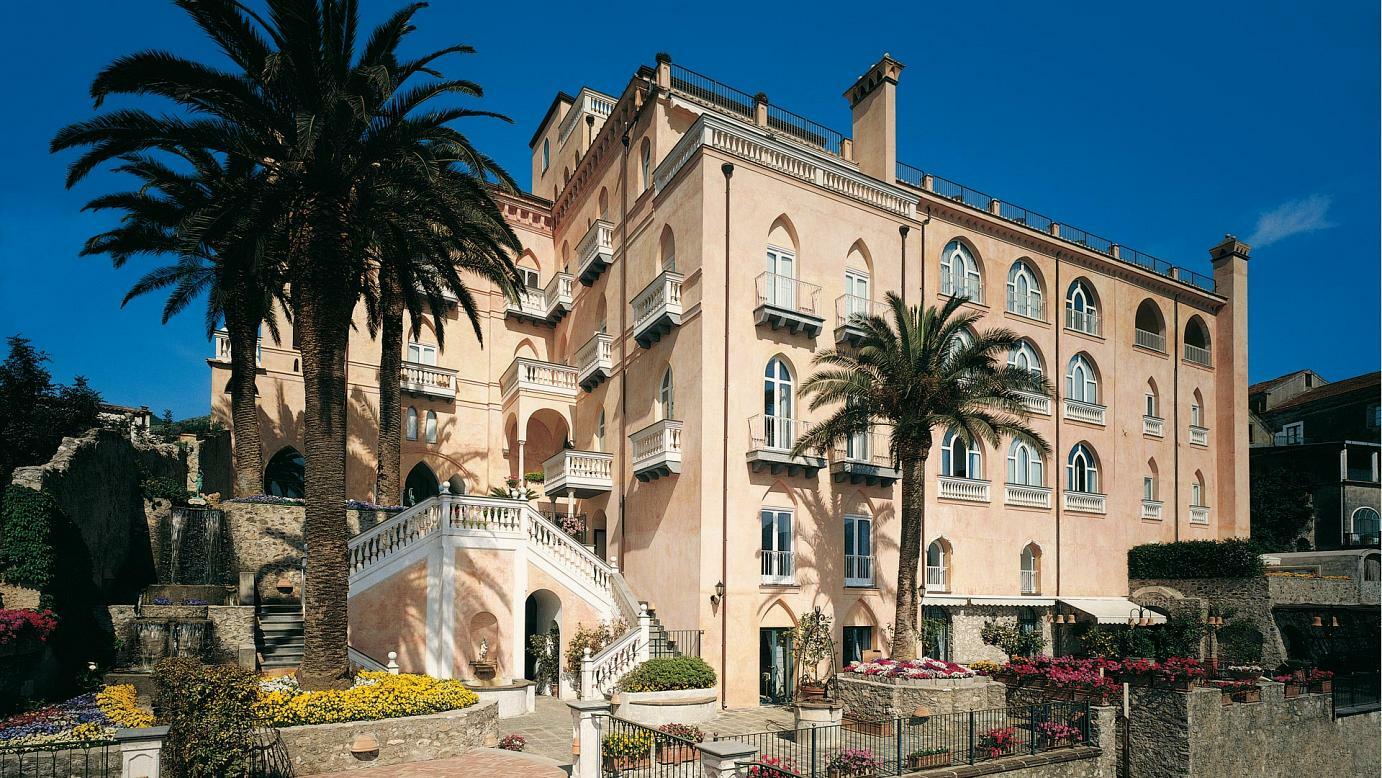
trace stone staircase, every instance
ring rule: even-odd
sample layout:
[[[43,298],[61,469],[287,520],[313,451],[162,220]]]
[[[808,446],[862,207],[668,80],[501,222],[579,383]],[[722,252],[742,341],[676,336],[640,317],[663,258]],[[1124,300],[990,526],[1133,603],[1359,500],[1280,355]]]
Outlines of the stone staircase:
[[[296,603],[283,604],[263,604],[257,607],[257,618],[259,627],[258,644],[262,667],[266,669],[296,668],[300,664],[304,651],[304,627],[301,606]]]
[[[650,656],[655,657],[684,656],[683,647],[678,645],[676,640],[663,626],[657,617],[654,609],[649,605],[648,613],[650,617],[649,624],[649,634],[648,643]]]

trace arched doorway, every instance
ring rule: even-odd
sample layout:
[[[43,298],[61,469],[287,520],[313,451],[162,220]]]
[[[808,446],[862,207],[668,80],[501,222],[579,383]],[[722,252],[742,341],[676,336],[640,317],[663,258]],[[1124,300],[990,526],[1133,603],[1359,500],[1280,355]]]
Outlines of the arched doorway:
[[[429,466],[424,462],[420,462],[412,468],[406,479],[402,495],[402,505],[409,507],[438,494],[440,490],[438,479]]]
[[[264,493],[269,495],[292,498],[302,498],[305,494],[305,459],[293,446],[285,446],[270,458],[264,472]]]
[[[531,638],[536,635],[549,635],[552,639],[550,647],[556,654],[555,658],[560,666],[562,653],[560,628],[561,618],[561,600],[556,594],[546,589],[540,589],[531,593],[525,601],[525,621],[523,641],[524,650],[524,679],[537,681],[536,656],[526,648],[532,646]],[[538,689],[542,693],[547,693],[548,689]]]
[[[923,654],[933,658],[952,661],[951,640],[952,623],[948,608],[936,606],[925,606],[922,613],[921,638]]]

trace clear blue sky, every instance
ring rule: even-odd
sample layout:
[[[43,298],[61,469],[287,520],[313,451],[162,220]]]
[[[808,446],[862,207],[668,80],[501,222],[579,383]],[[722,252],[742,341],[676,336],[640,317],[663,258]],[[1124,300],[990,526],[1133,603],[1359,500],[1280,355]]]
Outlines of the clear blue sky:
[[[676,61],[840,130],[850,128],[843,90],[885,51],[907,65],[899,89],[900,159],[1199,272],[1208,272],[1207,249],[1229,232],[1258,243],[1250,268],[1251,378],[1256,381],[1307,366],[1334,380],[1379,368],[1379,22],[1376,2],[1086,3],[780,4],[676,4],[480,3],[438,0],[419,16],[418,51],[461,41],[478,47],[478,55],[451,61],[452,73],[479,81],[488,91],[482,107],[512,116],[514,125],[475,120],[464,129],[526,185],[529,169],[527,141],[556,91],[576,92],[582,84],[616,93],[636,68],[666,50]],[[109,401],[172,409],[179,418],[207,412],[209,343],[195,312],[162,326],[155,298],[119,307],[124,291],[149,264],[116,272],[105,258],[78,259],[82,239],[110,225],[109,217],[80,213],[82,203],[117,184],[111,175],[98,175],[69,192],[62,185],[67,158],[49,156],[46,145],[57,127],[92,114],[86,88],[99,68],[120,54],[151,47],[207,58],[209,47],[169,1],[6,3],[0,14],[0,63],[10,82],[1,130],[4,186],[0,188],[0,335],[22,332],[51,354],[58,379],[85,373]],[[398,6],[398,0],[361,0],[369,22]]]

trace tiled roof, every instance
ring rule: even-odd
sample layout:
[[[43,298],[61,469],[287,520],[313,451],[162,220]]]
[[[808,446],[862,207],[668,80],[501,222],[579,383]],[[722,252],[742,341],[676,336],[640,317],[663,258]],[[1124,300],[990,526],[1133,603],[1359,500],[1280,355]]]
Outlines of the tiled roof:
[[[1375,396],[1382,385],[1382,372],[1374,372],[1326,384],[1307,391],[1271,409],[1272,413],[1339,396],[1355,391],[1371,388]]]
[[[1308,370],[1299,370],[1271,379],[1253,384],[1248,387],[1248,394],[1252,395],[1268,391],[1296,376],[1309,372]]]

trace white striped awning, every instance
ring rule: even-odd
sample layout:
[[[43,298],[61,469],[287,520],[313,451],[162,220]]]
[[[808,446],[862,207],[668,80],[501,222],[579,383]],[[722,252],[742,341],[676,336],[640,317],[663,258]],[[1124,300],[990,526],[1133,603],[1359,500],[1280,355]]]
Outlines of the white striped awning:
[[[972,606],[1020,607],[1049,607],[1055,604],[1055,599],[1030,596],[931,594],[923,594],[921,602],[923,606],[959,607]]]
[[[1124,597],[1085,597],[1083,598],[1058,598],[1058,602],[1092,617],[1100,624],[1127,624],[1129,617],[1138,618],[1145,616],[1153,624],[1164,624],[1166,620],[1165,616],[1145,608]]]

